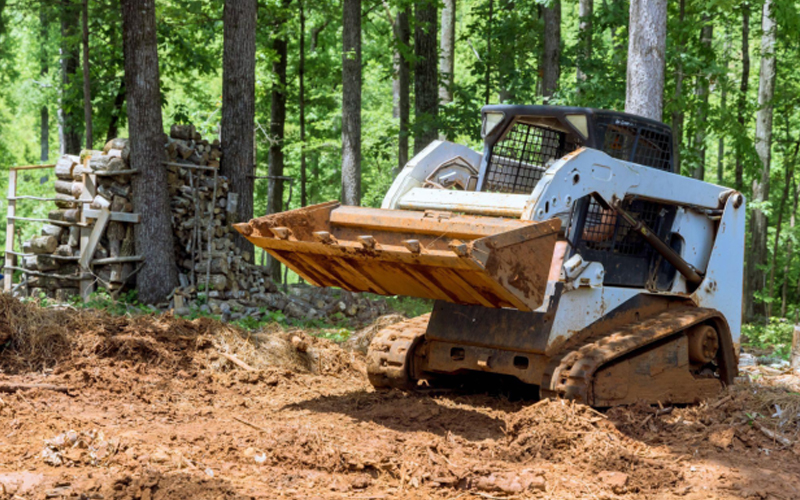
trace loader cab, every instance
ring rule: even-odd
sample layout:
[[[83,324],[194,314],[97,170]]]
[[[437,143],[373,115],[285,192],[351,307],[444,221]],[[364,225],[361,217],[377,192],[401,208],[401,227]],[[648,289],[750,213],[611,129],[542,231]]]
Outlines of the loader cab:
[[[478,180],[478,191],[530,194],[551,163],[581,147],[597,149],[615,158],[675,173],[671,130],[665,124],[630,114],[585,108],[546,106],[493,105],[482,108],[482,134],[484,141],[484,152]],[[655,290],[668,290],[676,276],[676,270],[662,259],[626,222],[591,196],[574,203],[564,235],[570,243],[571,254],[579,253],[586,261],[601,262],[606,270],[604,284],[608,286],[640,287]],[[671,230],[677,207],[647,200],[633,199],[627,201],[627,210],[645,223],[680,253],[680,240],[671,241]]]

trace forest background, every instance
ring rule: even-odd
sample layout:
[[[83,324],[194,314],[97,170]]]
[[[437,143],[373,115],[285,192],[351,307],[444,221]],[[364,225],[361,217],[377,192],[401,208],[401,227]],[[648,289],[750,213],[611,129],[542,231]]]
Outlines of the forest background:
[[[339,1],[258,0],[256,32],[256,176],[285,175],[293,182],[258,180],[255,185],[255,215],[267,213],[270,185],[274,202],[283,210],[342,197],[343,28],[356,22],[346,5],[358,4],[361,39],[360,203],[377,207],[403,161],[437,136],[481,150],[479,109],[486,103],[553,104],[625,110],[630,3],[622,0],[447,0],[442,3],[383,0]],[[796,321],[800,308],[800,254],[797,249],[798,190],[795,170],[800,142],[800,76],[793,70],[800,61],[800,5],[795,1],[671,0],[667,4],[667,34],[663,121],[672,125],[681,173],[741,190],[748,198],[749,233],[746,300],[749,320],[783,316]],[[91,147],[100,148],[110,137],[127,136],[127,107],[120,8],[117,0],[0,0],[0,177],[2,189],[10,165],[54,162],[62,152],[76,153],[91,135]],[[208,140],[218,135],[222,106],[223,0],[158,0],[156,10],[163,124],[193,123]],[[30,173],[19,189],[29,194],[48,189],[48,180]],[[432,104],[421,90],[432,68],[438,95]],[[47,206],[28,207],[21,215],[46,217]],[[403,105],[403,68],[410,94]]]

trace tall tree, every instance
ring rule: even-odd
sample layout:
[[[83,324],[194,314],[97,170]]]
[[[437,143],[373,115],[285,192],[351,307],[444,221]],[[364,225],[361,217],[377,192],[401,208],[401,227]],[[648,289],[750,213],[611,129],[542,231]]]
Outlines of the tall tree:
[[[742,69],[737,110],[737,120],[740,129],[740,133],[746,133],[745,125],[746,121],[747,96],[749,89],[750,57],[749,50],[749,34],[750,12],[749,0],[744,0],[741,5],[742,19],[741,41]],[[741,191],[743,187],[744,162],[743,141],[740,140],[736,142],[735,153],[735,189]]]
[[[140,300],[144,303],[162,303],[177,285],[177,279],[169,194],[166,170],[162,164],[164,160],[164,136],[162,118],[156,27],[155,0],[121,0],[123,35],[125,50],[125,72],[128,94],[128,116],[130,139],[130,166],[139,172],[132,180],[134,210],[141,215],[141,222],[135,225],[136,253],[143,257],[144,265],[137,276],[137,286]]]
[[[403,168],[408,161],[409,147],[410,95],[410,64],[405,54],[410,50],[410,28],[409,24],[410,10],[407,6],[397,12],[394,22],[395,43],[394,60],[394,67],[395,77],[393,81],[393,117],[399,120],[397,173]]]
[[[542,75],[541,92],[545,100],[552,96],[557,89],[560,76],[561,32],[561,0],[550,0],[550,4],[545,6],[542,10],[544,25],[544,47],[542,59],[542,67],[541,71]]]
[[[593,12],[593,0],[579,0],[579,41],[580,47],[577,60],[577,81],[581,82],[586,80],[585,68],[592,56],[592,50],[593,34],[592,30]]]
[[[438,137],[437,125],[438,103],[438,58],[437,29],[438,25],[437,12],[437,2],[433,0],[423,0],[414,3],[415,25],[414,39],[415,61],[414,76],[415,108],[414,154],[417,154]]]
[[[685,117],[683,99],[683,89],[684,69],[683,58],[685,47],[684,32],[685,10],[686,0],[679,0],[679,30],[677,30],[677,50],[678,56],[676,60],[675,83],[674,99],[675,105],[671,115],[671,120],[673,139],[673,155],[675,167],[679,173],[681,170],[682,152],[684,121]]]
[[[785,177],[781,196],[778,208],[778,217],[775,226],[775,232],[772,253],[772,260],[769,273],[769,283],[767,291],[770,298],[774,297],[775,272],[778,262],[778,253],[785,209],[793,176],[795,162],[797,158],[798,148],[800,148],[800,142],[796,142],[791,162],[784,161],[784,171]],[[766,316],[770,318],[772,311],[771,302],[767,302]]]
[[[40,41],[40,75],[44,80],[49,71],[48,37],[49,31],[49,23],[47,6],[42,2],[39,13],[40,17],[40,29],[39,33]],[[45,164],[49,159],[49,110],[46,102],[40,108],[40,150],[41,148],[40,161]],[[1,3],[5,0],[0,0]]]
[[[694,158],[695,166],[692,173],[694,178],[703,180],[705,176],[707,117],[709,101],[709,68],[712,63],[713,54],[711,46],[713,35],[713,26],[709,17],[706,13],[703,17],[703,23],[700,34],[701,59],[703,63],[703,68],[697,76],[695,95],[698,101],[694,143]]]
[[[88,0],[82,0],[82,37],[83,59],[82,63],[83,81],[84,115],[86,149],[92,149],[93,145],[92,111],[91,88],[89,49],[89,21]]]
[[[665,63],[667,0],[631,0],[629,15],[629,43],[627,69],[626,112],[660,121],[662,119]]]
[[[728,111],[728,104],[727,100],[728,96],[729,75],[731,44],[731,39],[729,25],[725,29],[723,55],[724,63],[724,73],[721,79],[720,108],[720,114],[724,120],[727,119]],[[717,164],[717,184],[722,185],[724,176],[725,152],[725,134],[719,134],[718,141]]]
[[[785,261],[783,271],[783,278],[781,298],[781,317],[785,318],[787,313],[788,301],[788,294],[789,276],[793,253],[793,238],[790,236],[787,240],[785,254]],[[793,175],[792,180],[793,200],[790,216],[790,231],[793,235],[796,224],[798,205],[798,196],[799,194],[796,181]]]
[[[267,213],[277,213],[284,210],[284,186],[283,182],[285,162],[284,149],[286,113],[287,67],[288,45],[285,27],[286,20],[284,11],[281,11],[277,33],[273,39],[272,46],[276,56],[272,70],[277,80],[273,84],[271,92],[270,123],[270,144],[268,156],[268,164],[269,186],[267,204]],[[281,279],[281,266],[278,260],[270,257],[269,266],[272,279],[279,283]],[[284,8],[288,6],[290,0],[283,0]]]
[[[223,11],[223,74],[221,132],[221,142],[223,154],[219,172],[229,179],[230,192],[235,193],[238,197],[235,214],[236,221],[249,221],[253,216],[254,169],[255,165],[254,151],[255,109],[255,44],[257,17],[257,0],[226,0]],[[254,256],[253,245],[243,237],[236,235],[236,243],[252,262]]]
[[[751,219],[751,237],[750,260],[748,267],[749,280],[751,284],[749,289],[751,293],[761,291],[766,287],[764,270],[767,265],[767,244],[768,218],[763,209],[763,203],[769,200],[769,185],[771,154],[773,111],[772,99],[774,95],[776,71],[775,46],[777,28],[775,21],[772,0],[764,0],[762,16],[761,58],[758,95],[758,109],[756,117],[755,147],[760,163],[759,173],[753,181],[753,201],[755,205]],[[765,314],[766,310],[762,301],[751,300],[747,302],[745,317],[749,319]]]
[[[305,144],[306,138],[305,96],[305,31],[306,15],[303,0],[298,0],[300,19],[299,48],[298,77],[298,98],[301,151],[300,164],[301,206],[307,206],[307,164]]]
[[[342,69],[342,202],[347,205],[360,205],[361,187],[361,100],[362,84],[361,61],[361,0],[343,0],[343,29],[342,42],[343,46]]]
[[[444,0],[441,16],[441,29],[440,52],[439,70],[441,75],[441,82],[439,92],[440,103],[445,105],[453,101],[453,97],[452,86],[453,82],[454,68],[454,59],[456,16],[456,0]]]
[[[77,75],[80,48],[77,30],[80,22],[80,12],[79,7],[75,0],[61,0],[60,5],[61,41],[60,55],[61,77],[61,90],[59,106],[59,122],[60,154],[78,154],[81,148],[80,120],[75,110],[75,103],[78,102]]]

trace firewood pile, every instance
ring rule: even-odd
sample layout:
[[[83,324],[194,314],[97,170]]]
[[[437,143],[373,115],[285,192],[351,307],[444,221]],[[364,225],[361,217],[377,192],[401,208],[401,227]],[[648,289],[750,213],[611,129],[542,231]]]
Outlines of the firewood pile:
[[[278,291],[265,268],[251,264],[253,256],[236,245],[232,228],[238,200],[236,193],[229,193],[228,178],[218,175],[219,162],[222,154],[218,140],[211,142],[203,139],[192,125],[173,125],[166,145],[168,180],[175,236],[176,256],[179,271],[180,287],[175,293],[173,304],[178,314],[186,314],[192,300],[201,292],[208,301],[200,307],[214,314],[229,313],[233,315],[264,306],[273,307],[280,304],[276,297],[270,297]]]
[[[85,213],[90,212],[96,219],[97,211],[104,210],[132,216],[132,205],[130,199],[130,172],[123,157],[128,155],[127,141],[117,139],[108,143],[103,151],[84,151],[80,156],[64,155],[55,166],[54,199],[56,208],[48,213],[48,222],[42,226],[39,236],[23,243],[22,267],[26,270],[28,291],[31,296],[47,296],[63,302],[80,293],[81,282],[86,287],[98,281],[110,290],[120,290],[133,275],[135,262],[132,223],[119,220],[107,220],[102,238],[93,239]],[[80,271],[88,265],[81,257],[81,247],[93,248],[90,273]],[[85,184],[84,173],[97,174],[89,187]]]
[[[281,293],[271,279],[266,268],[252,264],[253,257],[236,245],[232,225],[238,200],[236,194],[229,192],[229,180],[218,172],[222,152],[218,141],[207,141],[190,125],[173,125],[165,138],[166,162],[179,282],[169,302],[158,305],[163,309],[174,309],[176,314],[189,315],[194,310],[221,315],[233,320],[248,316],[257,319],[268,311],[281,310],[290,318],[314,319],[335,316],[366,322],[385,312],[385,304],[341,291],[322,290],[307,286],[292,287],[289,293]],[[50,212],[40,234],[23,244],[24,289],[32,297],[46,296],[63,302],[79,294],[86,296],[98,286],[116,295],[135,286],[135,275],[144,263],[135,253],[134,226],[139,220],[131,201],[131,178],[137,173],[129,167],[130,151],[127,139],[115,139],[108,142],[102,151],[85,151],[79,156],[64,155],[56,165],[55,197],[47,201],[55,201],[56,208]]]

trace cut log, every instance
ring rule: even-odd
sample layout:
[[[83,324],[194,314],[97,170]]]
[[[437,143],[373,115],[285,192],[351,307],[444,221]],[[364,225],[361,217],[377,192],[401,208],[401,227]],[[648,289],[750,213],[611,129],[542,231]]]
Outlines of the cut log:
[[[49,236],[43,236],[30,239],[31,251],[32,253],[41,254],[49,254],[53,253],[56,249],[58,245],[58,240],[56,237],[47,235]]]
[[[73,169],[76,164],[80,162],[79,158],[72,155],[63,155],[56,164],[55,169],[55,174],[58,179],[67,180],[73,180]]]
[[[90,170],[95,171],[107,171],[111,158],[107,156],[99,156],[92,156],[89,161],[89,166]]]
[[[72,247],[68,244],[64,245],[59,245],[56,250],[54,254],[61,256],[72,256],[73,252]]]
[[[110,209],[111,202],[106,198],[99,194],[94,198],[91,204],[91,209]]]
[[[67,195],[67,194],[56,193],[55,197],[55,205],[59,208],[73,208],[78,205],[78,201],[71,194]]]
[[[103,154],[108,154],[112,149],[121,150],[125,148],[128,143],[128,139],[119,138],[115,138],[107,142],[103,150]]]
[[[198,287],[204,289],[208,288],[210,290],[224,291],[226,287],[227,283],[227,277],[222,274],[213,274],[209,276],[210,285],[207,287],[205,286],[206,282],[206,276],[202,275],[198,277]]]
[[[795,325],[793,333],[793,337],[791,351],[791,368],[796,374],[800,375],[800,325]]]
[[[36,256],[36,268],[40,271],[44,272],[59,269],[60,263],[49,255],[42,254]]]
[[[73,192],[73,180],[70,178],[69,180],[65,180],[59,179],[55,180],[54,185],[55,191],[62,194],[69,195],[74,197]]]

